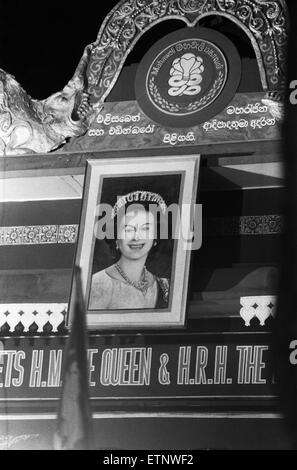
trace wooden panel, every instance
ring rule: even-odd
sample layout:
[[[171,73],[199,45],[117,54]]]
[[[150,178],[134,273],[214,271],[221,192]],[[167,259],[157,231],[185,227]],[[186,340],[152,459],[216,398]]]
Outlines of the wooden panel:
[[[284,185],[283,174],[283,166],[281,161],[273,161],[272,156],[267,156],[267,160],[272,160],[259,163],[254,155],[251,163],[251,156],[238,156],[217,158],[203,157],[202,160],[200,183],[200,191],[236,190],[241,189],[276,187],[281,187]],[[8,178],[0,180],[1,191],[0,196],[1,202],[9,201],[58,200],[60,205],[62,200],[74,199],[78,199],[82,197],[84,177],[84,170],[80,170],[82,174],[58,176],[43,176],[36,173],[34,177],[23,174],[17,178]],[[8,172],[12,176],[15,174]],[[275,156],[275,159],[280,157]]]
[[[212,217],[223,217],[236,215],[241,216],[248,216],[266,214],[281,214],[283,209],[284,188],[268,188],[264,190],[260,189],[245,191],[240,190],[240,188],[237,188],[236,192],[223,191],[222,192],[218,186],[216,191],[208,192],[199,191],[197,201],[203,205],[203,215],[205,218]]]
[[[103,107],[94,118],[86,134],[78,138],[71,139],[64,147],[63,151],[82,150],[119,149],[119,150],[136,148],[140,149],[157,147],[162,148],[178,147],[185,148],[192,145],[221,144],[237,142],[270,141],[276,141],[280,139],[280,121],[274,117],[269,106],[265,105],[263,101],[266,97],[265,91],[256,93],[237,93],[223,110],[203,123],[182,129],[159,124],[146,116],[136,101],[106,102]],[[168,116],[168,121],[174,124],[172,120]]]
[[[79,220],[81,204],[81,199],[71,199],[67,200],[31,201],[10,201],[0,203],[0,226],[44,225],[48,225],[55,224],[59,225],[74,224],[78,224]]]
[[[0,159],[0,178],[4,178],[24,176],[44,176],[68,174],[83,174],[87,159],[113,158],[124,157],[140,157],[140,151],[133,149],[128,150],[114,151],[107,150],[88,152],[81,150],[70,152],[65,152],[45,154],[24,155],[16,157],[9,157]],[[223,154],[233,154],[235,158],[239,154],[250,154],[252,159],[252,154],[257,154],[256,162],[259,162],[259,156],[272,154],[281,155],[280,141],[266,141],[262,141],[234,143],[230,142],[221,144],[191,145],[182,148],[172,147],[167,147],[163,148],[159,147],[148,149],[141,149],[141,157],[142,156],[178,155],[182,154],[187,155],[192,154],[217,155],[219,151]]]
[[[273,267],[279,261],[280,228],[275,221],[281,218],[283,188],[261,190],[226,192],[221,191],[201,192],[198,200],[203,206],[203,247],[192,255],[190,298],[194,298],[193,293],[198,293],[197,301],[209,302],[210,306],[219,299],[226,301],[229,294],[238,303],[239,296],[256,295],[266,295],[275,293],[275,272]],[[2,303],[25,301],[68,302],[69,286],[76,245],[75,242],[40,244],[37,239],[36,244],[18,244],[12,241],[10,246],[0,244]],[[0,205],[2,226],[53,224],[68,223],[78,225],[81,200],[57,201],[11,202]],[[207,298],[200,293],[211,292],[218,293],[216,298]],[[46,281],[46,272],[50,277]],[[269,214],[273,214],[270,222]],[[61,282],[58,281],[61,272]]]
[[[239,164],[236,168],[218,167],[204,168],[201,173],[200,187],[201,191],[216,191],[219,189],[223,191],[234,191],[240,189],[275,188],[284,186],[284,180],[280,171],[276,170],[274,174],[265,174],[263,167],[257,174],[257,168],[253,169],[253,163],[247,168],[241,168]]]
[[[33,270],[0,271],[0,303],[19,303],[58,302],[67,302],[69,297],[72,272],[72,269]]]
[[[160,414],[126,414],[120,413],[108,414],[100,412],[94,415],[94,430],[95,438],[94,449],[125,450],[127,455],[131,454],[131,449],[161,450],[189,449],[188,454],[192,449],[256,450],[291,450],[295,447],[289,440],[283,419],[277,415],[263,413],[259,414],[233,414],[189,413],[181,415],[180,413]],[[46,415],[46,406],[43,402],[41,412],[25,416],[20,415],[11,419],[7,417],[0,422],[0,429],[1,435],[6,435],[9,427],[9,434],[15,438],[10,440],[9,450],[52,450],[53,446],[52,437],[56,429],[56,406],[50,414]],[[98,461],[98,453],[93,452],[94,466]],[[205,462],[209,463],[209,453],[207,453]],[[101,455],[109,455],[107,451]],[[89,453],[90,463],[92,459]],[[201,455],[197,458],[201,460]],[[216,459],[218,455],[214,454]]]
[[[211,298],[221,299],[236,298],[243,296],[256,295],[260,295],[264,293],[272,294],[277,292],[278,284],[278,270],[275,266],[258,267],[254,265],[247,266],[233,265],[232,267],[218,268],[199,268],[191,275],[191,298],[195,300],[207,300]]]
[[[247,267],[237,266],[232,267],[220,269],[221,268],[200,268],[191,276],[189,297],[194,301],[203,301],[204,304],[203,309],[209,309],[213,302],[226,301],[230,300],[234,306],[234,299],[238,308],[240,296],[275,294],[277,290],[278,270],[274,266],[262,267],[251,266]],[[28,270],[0,270],[0,303],[25,303],[52,302],[56,303],[67,302],[69,296],[72,272],[72,269],[68,269]]]
[[[18,246],[0,247],[0,264],[3,269],[16,269],[20,270],[27,269],[63,269],[72,267],[74,262],[75,244],[69,245],[56,244],[54,245]]]

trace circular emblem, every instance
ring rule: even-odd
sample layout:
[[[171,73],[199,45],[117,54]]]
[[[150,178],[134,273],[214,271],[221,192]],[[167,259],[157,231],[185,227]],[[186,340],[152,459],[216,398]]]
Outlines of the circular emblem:
[[[231,100],[239,84],[241,68],[240,58],[233,44],[226,37],[219,33],[205,28],[187,28],[170,34],[158,41],[146,54],[139,65],[136,77],[135,87],[137,100],[145,114],[158,123],[173,127],[189,127],[205,121],[219,113]]]

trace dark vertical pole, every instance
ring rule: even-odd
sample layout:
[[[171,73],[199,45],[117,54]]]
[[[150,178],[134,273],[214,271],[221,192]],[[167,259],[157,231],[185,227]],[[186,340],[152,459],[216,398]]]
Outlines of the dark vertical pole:
[[[81,269],[75,266],[74,271],[73,289],[74,295],[73,311],[71,316],[72,321],[70,334],[65,351],[65,357],[63,371],[61,395],[57,417],[57,428],[54,438],[54,448],[57,450],[90,450],[94,448],[93,436],[92,415],[90,405],[88,375],[87,348],[86,312],[83,297],[81,282]]]
[[[283,126],[283,155],[285,167],[285,174],[286,184],[284,206],[284,233],[282,239],[282,252],[280,276],[280,291],[277,315],[274,328],[274,354],[276,373],[281,409],[284,413],[288,427],[293,440],[293,444],[297,449],[297,365],[290,363],[291,342],[297,339],[297,103],[293,104],[291,82],[297,79],[297,0],[288,0],[290,27],[287,68],[287,80],[285,102],[285,114]]]

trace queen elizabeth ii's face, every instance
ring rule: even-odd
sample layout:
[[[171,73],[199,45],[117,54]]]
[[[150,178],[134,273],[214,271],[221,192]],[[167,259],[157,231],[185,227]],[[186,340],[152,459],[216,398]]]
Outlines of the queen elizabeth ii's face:
[[[127,259],[136,260],[143,258],[147,256],[154,243],[155,229],[154,215],[150,212],[148,212],[141,206],[136,209],[131,207],[131,209],[128,208],[126,213],[119,222],[118,229],[118,237],[117,242],[122,255]]]

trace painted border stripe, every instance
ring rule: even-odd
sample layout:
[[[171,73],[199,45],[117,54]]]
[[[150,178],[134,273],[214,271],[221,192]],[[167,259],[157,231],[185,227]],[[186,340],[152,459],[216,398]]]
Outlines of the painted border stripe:
[[[147,412],[148,413],[142,412],[127,412],[119,413],[115,412],[109,413],[104,412],[102,413],[93,413],[93,419],[108,419],[145,418],[169,418],[204,419],[284,419],[282,415],[277,413],[226,413],[191,413]],[[0,421],[45,420],[56,420],[57,415],[52,413],[48,414],[14,414],[0,415]]]

